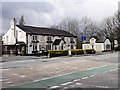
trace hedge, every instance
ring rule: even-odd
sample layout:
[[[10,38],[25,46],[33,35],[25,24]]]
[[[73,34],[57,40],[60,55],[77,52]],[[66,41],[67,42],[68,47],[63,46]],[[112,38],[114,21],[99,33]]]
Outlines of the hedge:
[[[67,56],[68,54],[68,50],[51,50],[47,52],[50,54],[50,57],[59,56]],[[85,50],[81,49],[73,49],[75,50],[71,50],[71,54],[73,55],[77,55],[84,54]],[[95,53],[94,49],[86,49],[87,54],[90,54]]]
[[[95,53],[95,50],[93,49],[86,49],[86,53],[89,54]],[[85,53],[85,50],[84,51]]]
[[[51,54],[49,55],[53,57],[54,56],[64,56],[68,55],[68,50],[51,50],[47,52]]]
[[[82,49],[74,49],[76,50],[71,50],[71,54],[74,55],[84,54],[84,50]]]
[[[115,51],[120,51],[120,45],[117,47],[115,47]]]

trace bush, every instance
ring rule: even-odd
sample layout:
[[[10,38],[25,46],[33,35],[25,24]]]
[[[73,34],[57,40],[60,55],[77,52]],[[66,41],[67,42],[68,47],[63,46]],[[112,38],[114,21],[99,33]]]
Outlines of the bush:
[[[51,50],[47,52],[50,53],[50,57],[63,56],[67,56],[68,54],[68,50]],[[71,50],[71,54],[73,55],[77,55],[84,54],[84,51],[86,50],[80,49],[73,49],[75,50]],[[94,49],[86,49],[87,54],[90,54],[95,53]]]
[[[115,48],[115,51],[120,51],[120,44],[119,46]]]
[[[75,55],[84,54],[84,50],[82,49],[74,49],[76,50],[71,50],[72,55]]]
[[[68,50],[51,50],[47,52],[50,53],[50,57],[59,56],[64,56],[68,55]]]
[[[89,54],[95,53],[95,50],[93,49],[86,49],[86,53]],[[85,50],[84,49],[84,51],[85,51]]]

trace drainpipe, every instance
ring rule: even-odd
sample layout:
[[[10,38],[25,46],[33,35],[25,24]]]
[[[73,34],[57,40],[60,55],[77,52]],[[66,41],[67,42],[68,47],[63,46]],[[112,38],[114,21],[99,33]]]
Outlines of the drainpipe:
[[[13,19],[14,23],[14,31],[15,43],[15,53],[17,56],[17,42],[16,29],[16,19],[15,18]]]

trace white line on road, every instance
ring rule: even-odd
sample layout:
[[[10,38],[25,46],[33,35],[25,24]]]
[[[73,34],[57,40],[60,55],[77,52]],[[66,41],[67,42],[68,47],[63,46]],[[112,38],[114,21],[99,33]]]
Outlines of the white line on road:
[[[87,60],[83,60],[81,61],[85,61]]]
[[[60,88],[58,87],[60,86],[52,86],[54,87],[50,87],[50,89]]]
[[[74,82],[69,82],[61,84],[61,85],[65,86],[63,85],[67,85],[72,83]]]
[[[11,81],[5,83],[10,84],[13,82]]]
[[[80,79],[76,79],[78,80],[73,80],[73,82],[76,82],[82,80]]]
[[[26,75],[22,75],[19,77],[26,77]]]
[[[87,79],[89,77],[82,77],[84,78],[80,78],[83,79]]]
[[[89,77],[94,77],[96,75],[92,75]]]
[[[114,69],[113,68],[113,72],[115,70],[118,70],[118,68]]]
[[[37,82],[41,80],[35,80],[32,82]]]
[[[82,83],[76,83],[76,85],[80,86]]]
[[[106,71],[102,73],[107,73],[109,71]]]
[[[11,69],[0,69],[0,73],[2,71],[6,71]]]
[[[110,70],[109,72],[113,71],[114,70]]]

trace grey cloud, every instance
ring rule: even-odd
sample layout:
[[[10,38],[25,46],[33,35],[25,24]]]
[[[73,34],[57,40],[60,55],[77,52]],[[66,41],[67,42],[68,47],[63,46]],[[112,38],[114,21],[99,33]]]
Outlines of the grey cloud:
[[[3,2],[2,5],[2,28],[3,30],[8,30],[10,25],[6,25],[6,24],[10,24],[10,20],[13,18],[16,18],[18,20],[22,14],[23,16],[24,14],[25,20],[25,22],[29,24],[34,24],[32,23],[39,25],[40,21],[36,21],[41,17],[42,20],[43,18],[44,18],[43,13],[52,13],[50,12],[54,11],[54,6],[50,4],[52,3],[47,2]],[[42,23],[44,21],[41,22]],[[6,31],[2,31],[4,32]]]
[[[20,13],[21,15],[20,11],[24,9],[32,9],[37,12],[43,12],[48,13],[53,11],[54,9],[53,5],[49,4],[51,3],[45,2],[39,2],[41,3],[37,2],[22,2],[24,3],[20,2],[3,2],[2,5],[2,12],[3,18],[6,17],[4,18],[13,17],[15,15]]]
[[[4,31],[4,32],[8,30],[10,26],[10,21],[12,18],[16,18],[17,20],[18,21],[21,15],[24,15],[24,17],[26,25],[43,26],[49,26],[53,24],[57,24],[65,18],[68,17],[79,19],[85,16],[87,16],[99,21],[105,17],[107,16],[111,16],[114,12],[115,11],[117,6],[114,7],[113,4],[117,5],[117,1],[119,0],[111,0],[111,1],[108,5],[109,0],[57,0],[54,2],[53,0],[49,0],[49,2],[2,2],[2,27]],[[112,8],[110,10],[108,7],[108,6]],[[116,3],[113,2],[116,1]],[[102,3],[99,3],[100,2]],[[107,13],[104,13],[105,12]]]

